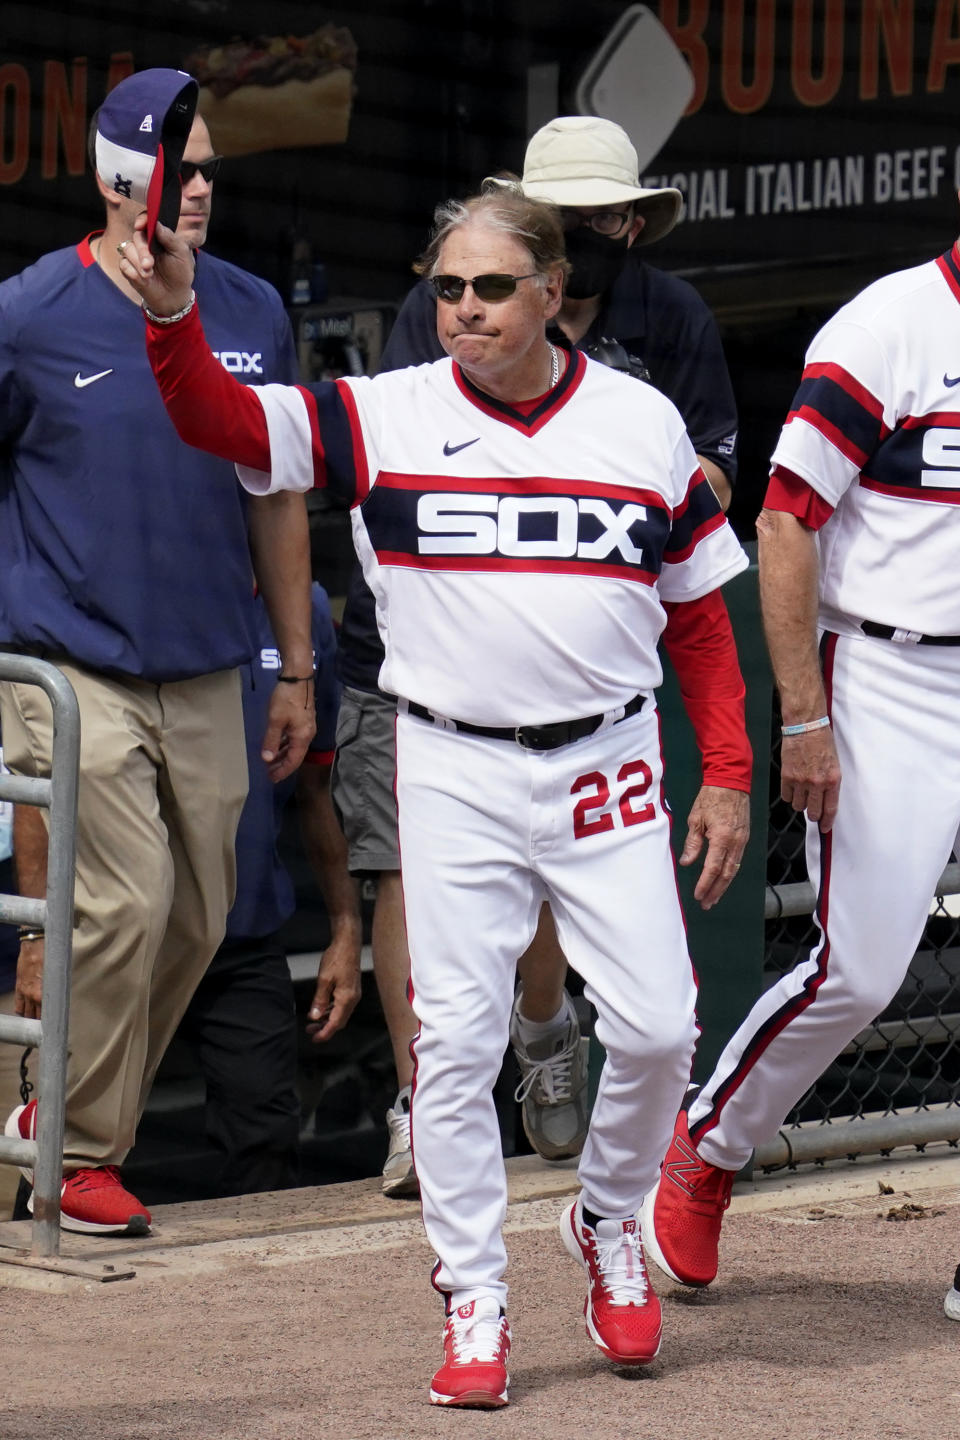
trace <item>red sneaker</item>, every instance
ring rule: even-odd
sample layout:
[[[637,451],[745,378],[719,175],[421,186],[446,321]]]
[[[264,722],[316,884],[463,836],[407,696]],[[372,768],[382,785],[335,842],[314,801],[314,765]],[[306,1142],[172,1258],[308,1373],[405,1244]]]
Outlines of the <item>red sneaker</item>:
[[[62,1229],[82,1233],[145,1235],[149,1233],[151,1218],[149,1211],[122,1185],[117,1166],[85,1167],[64,1174],[61,1192],[60,1225]],[[15,1138],[35,1140],[37,1102],[33,1100],[26,1105],[17,1107],[7,1119],[4,1129],[6,1135]],[[34,1172],[23,1167],[21,1172],[32,1185]],[[27,1202],[29,1213],[33,1213],[33,1194]]]
[[[673,1137],[663,1164],[659,1183],[645,1199],[641,1211],[642,1232],[647,1251],[661,1270],[678,1282],[692,1286],[708,1286],[717,1275],[719,1238],[724,1213],[729,1205],[736,1172],[713,1167],[700,1158],[689,1136],[686,1113],[681,1111],[677,1118]]]
[[[430,1393],[431,1404],[472,1408],[498,1408],[507,1405],[509,1378],[506,1368],[511,1340],[509,1323],[493,1297],[481,1297],[461,1306],[447,1319],[443,1334],[444,1363],[434,1376]]]
[[[607,1358],[620,1365],[638,1365],[650,1362],[660,1350],[662,1328],[660,1303],[649,1285],[637,1220],[599,1219],[595,1230],[583,1220],[581,1198],[564,1213],[560,1225],[562,1238],[569,1253],[582,1264],[587,1273],[588,1289],[584,1309],[587,1333]]]
[[[7,1118],[4,1128],[4,1135],[14,1139],[31,1140],[36,1140],[36,1116],[37,1104],[36,1100],[31,1100],[28,1104],[16,1107]],[[29,1183],[33,1184],[33,1171],[25,1167],[19,1167],[20,1172]]]

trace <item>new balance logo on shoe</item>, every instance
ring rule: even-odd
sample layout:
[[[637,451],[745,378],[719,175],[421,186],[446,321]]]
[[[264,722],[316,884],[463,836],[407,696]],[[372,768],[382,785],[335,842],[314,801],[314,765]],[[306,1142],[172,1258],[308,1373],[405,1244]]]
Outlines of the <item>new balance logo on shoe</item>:
[[[691,1144],[685,1137],[677,1135],[664,1163],[662,1173],[664,1178],[668,1179],[692,1196],[694,1192],[695,1182],[702,1170],[702,1164]],[[679,1159],[674,1157],[679,1151]]]
[[[697,1152],[689,1136],[686,1113],[682,1110],[677,1118],[672,1140],[663,1164],[660,1181],[645,1199],[641,1208],[641,1223],[645,1246],[650,1256],[664,1273],[680,1283],[693,1286],[707,1286],[716,1278],[720,1234],[723,1216],[730,1203],[735,1173],[709,1164]]]

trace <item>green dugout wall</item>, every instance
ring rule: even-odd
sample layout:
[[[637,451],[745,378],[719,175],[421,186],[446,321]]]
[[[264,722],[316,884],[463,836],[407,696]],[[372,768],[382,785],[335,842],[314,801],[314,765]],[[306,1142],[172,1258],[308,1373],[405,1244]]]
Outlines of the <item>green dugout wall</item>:
[[[709,1075],[720,1052],[761,990],[764,949],[764,913],[770,773],[772,680],[760,621],[755,544],[746,545],[751,567],[725,586],[723,592],[731,617],[746,685],[746,721],[754,753],[750,838],[739,875],[716,906],[705,913],[692,897],[703,859],[677,871],[691,954],[699,979],[698,1014],[701,1028],[692,1077],[701,1082]],[[668,665],[658,699],[661,712],[668,799],[672,809],[674,850],[679,856],[686,833],[686,819],[701,782],[700,758],[674,676]],[[591,1043],[591,1084],[595,1089],[603,1059],[602,1048],[594,1037]]]
[[[751,802],[751,836],[739,874],[718,904],[705,913],[692,897],[701,862],[677,869],[691,955],[700,981],[698,1013],[702,1029],[694,1066],[694,1080],[703,1081],[711,1072],[717,1057],[760,991],[762,981],[771,736],[770,732],[772,681],[761,628],[757,582],[756,545],[747,546],[751,567],[724,587],[746,685],[746,720],[754,754]],[[701,783],[700,759],[672,670],[659,693],[668,795],[674,818],[673,834],[675,853],[680,854],[686,833],[686,818]]]

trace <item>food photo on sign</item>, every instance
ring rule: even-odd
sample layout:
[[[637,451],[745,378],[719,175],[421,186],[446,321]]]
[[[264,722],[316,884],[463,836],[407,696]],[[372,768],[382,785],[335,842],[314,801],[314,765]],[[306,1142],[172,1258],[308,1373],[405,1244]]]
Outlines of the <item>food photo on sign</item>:
[[[184,56],[181,67],[196,78],[200,87],[198,111],[208,125],[217,153],[230,157],[279,149],[344,143],[348,136],[355,85],[357,47],[349,29],[328,22],[307,35],[261,35],[198,48]]]

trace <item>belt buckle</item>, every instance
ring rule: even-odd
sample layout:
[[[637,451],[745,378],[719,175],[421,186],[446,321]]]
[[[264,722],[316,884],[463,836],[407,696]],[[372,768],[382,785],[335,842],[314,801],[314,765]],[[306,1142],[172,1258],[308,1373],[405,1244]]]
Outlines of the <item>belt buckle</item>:
[[[567,743],[566,736],[569,728],[566,722],[555,722],[551,724],[538,726],[519,726],[515,732],[516,743],[525,749],[537,752],[543,752],[558,748]]]

